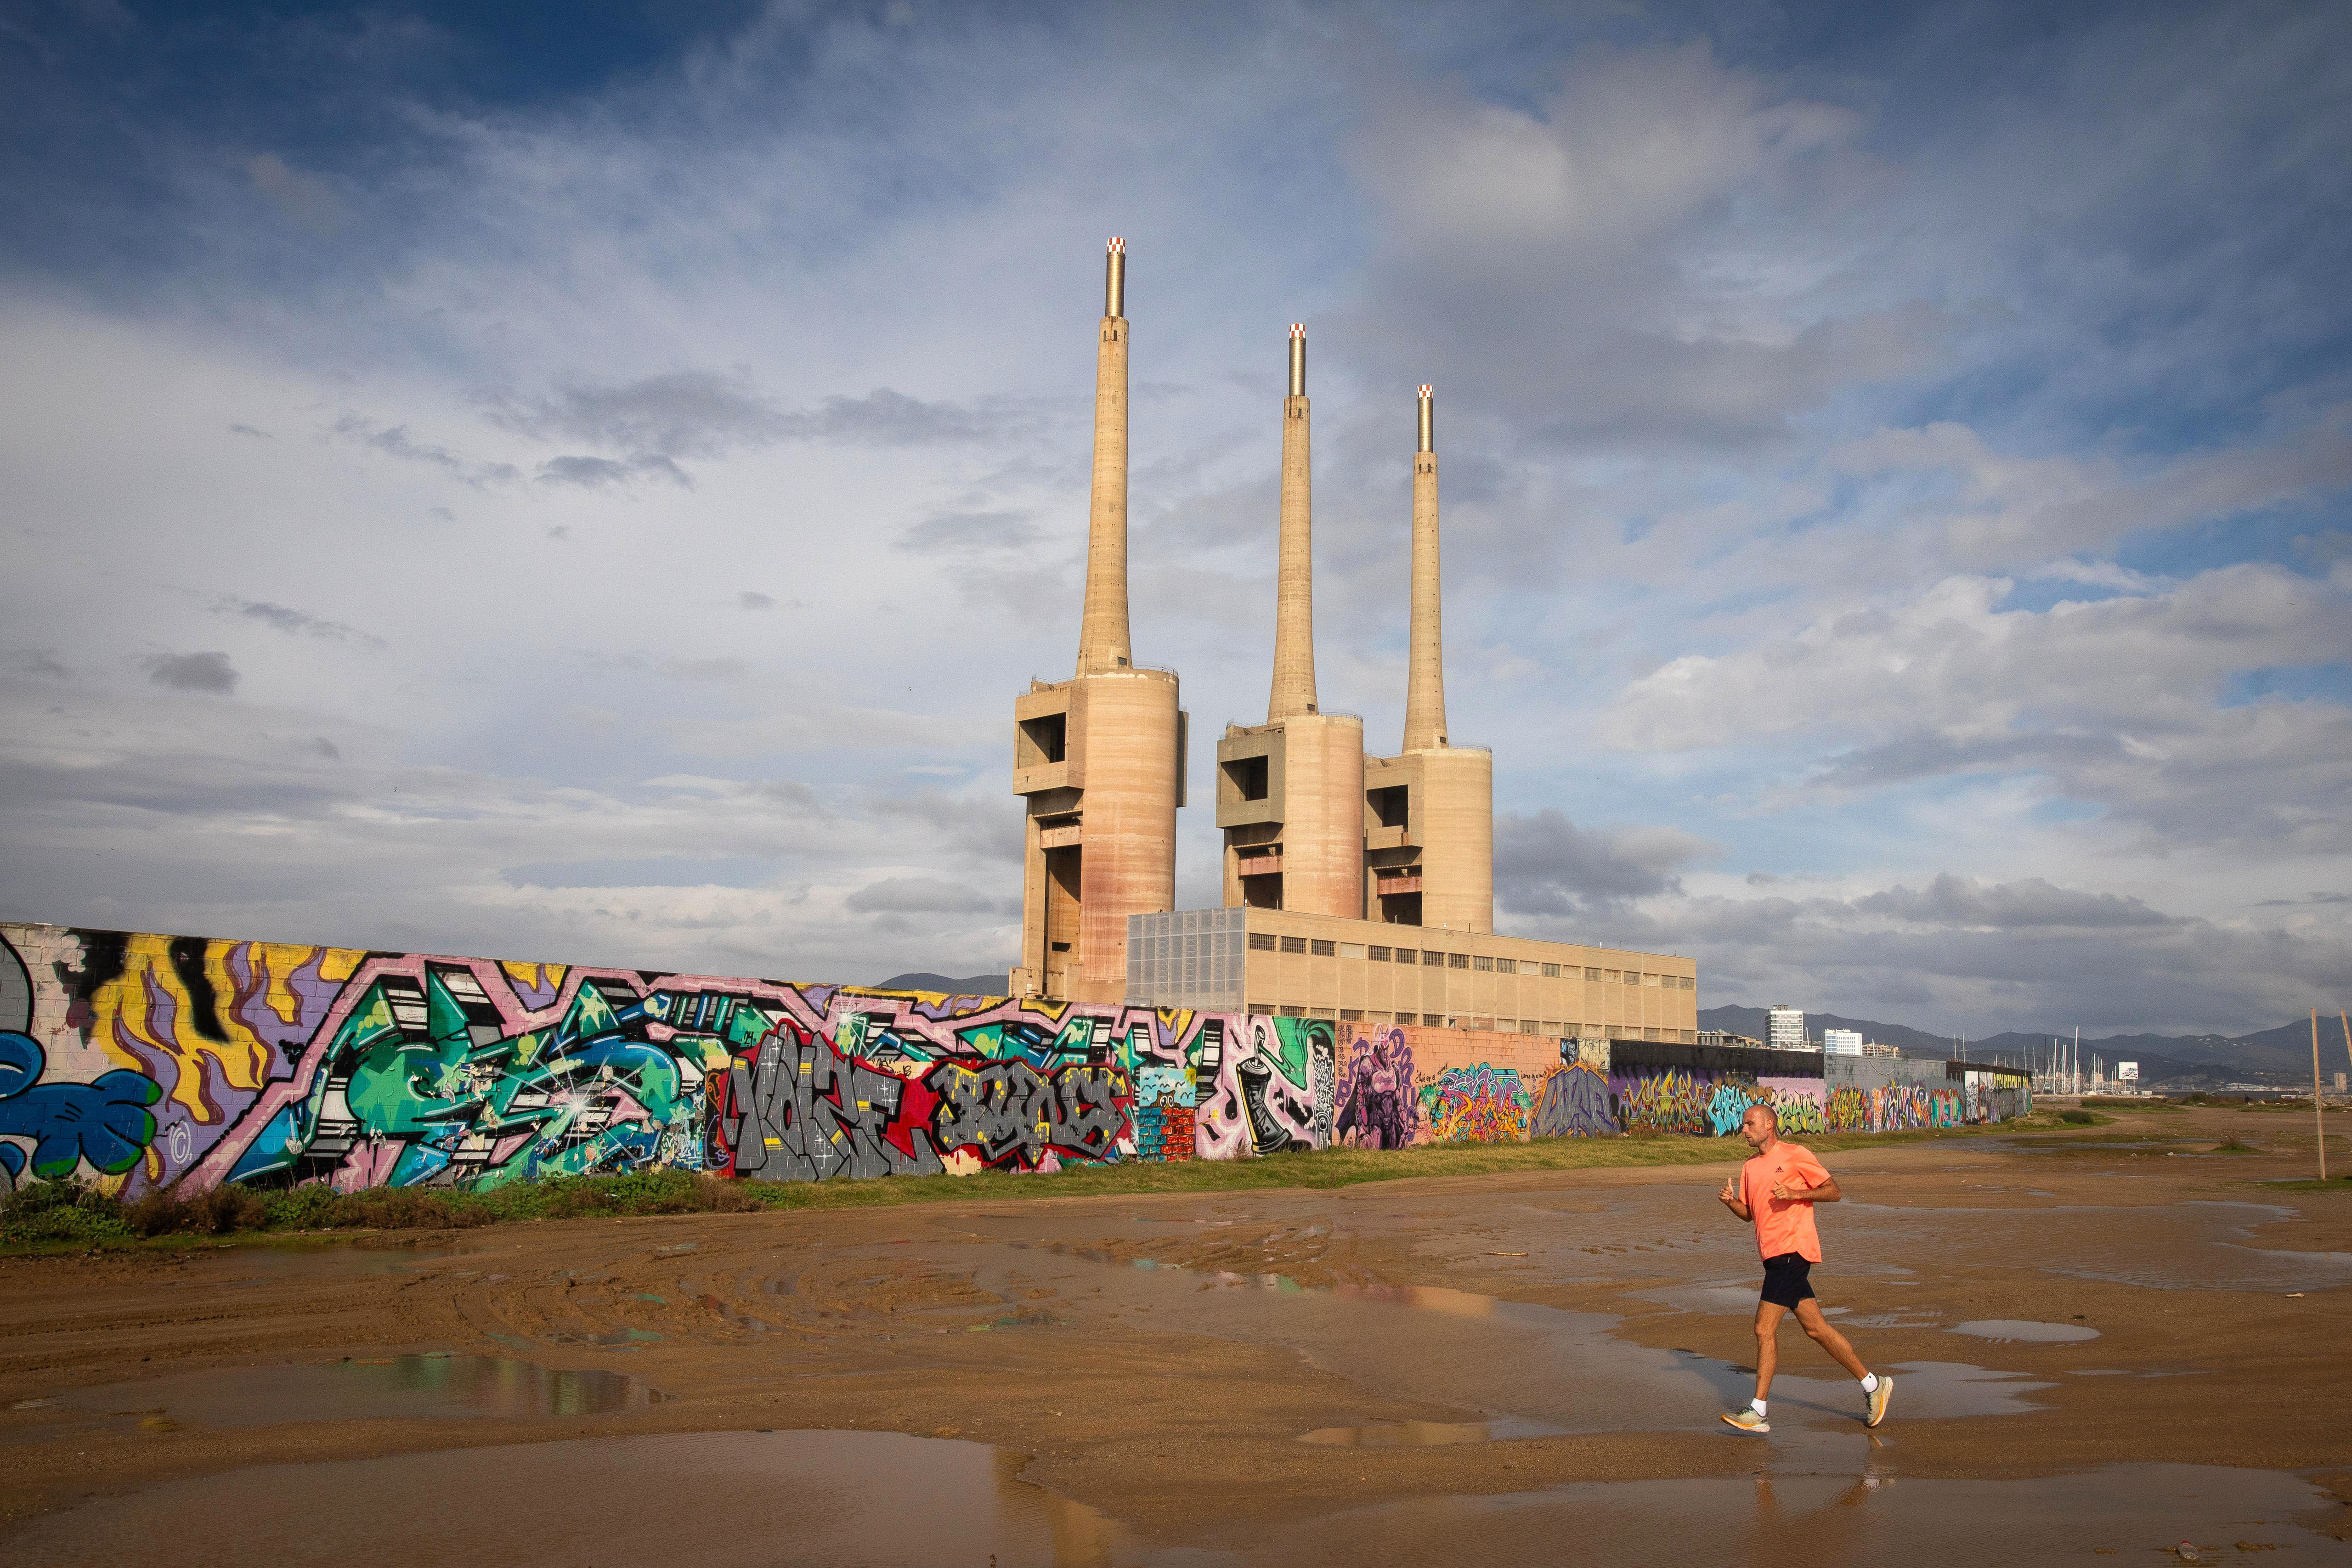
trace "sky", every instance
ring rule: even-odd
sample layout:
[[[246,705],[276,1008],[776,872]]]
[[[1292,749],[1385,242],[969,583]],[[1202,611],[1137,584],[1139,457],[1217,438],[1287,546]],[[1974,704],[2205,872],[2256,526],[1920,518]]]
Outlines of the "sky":
[[[2352,996],[2352,11],[2312,5],[1240,5],[75,4],[0,7],[0,919],[846,981],[1002,968],[1017,950],[1021,808],[1010,790],[1012,697],[1075,663],[1104,239],[1126,238],[1132,344],[1132,593],[1136,659],[1178,669],[1195,738],[1178,861],[1181,907],[1219,901],[1210,740],[1263,715],[1270,676],[1279,420],[1291,321],[1310,342],[1319,696],[1392,750],[1402,724],[1414,385],[1437,386],[1450,733],[1496,752],[1499,929],[1696,956],[1702,1005],[1785,1003],[1979,1038],[2010,1029],[2244,1032]]]

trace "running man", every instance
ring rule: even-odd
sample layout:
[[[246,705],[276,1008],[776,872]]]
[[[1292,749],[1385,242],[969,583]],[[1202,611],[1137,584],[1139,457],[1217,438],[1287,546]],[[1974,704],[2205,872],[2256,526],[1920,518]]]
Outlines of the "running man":
[[[1808,1279],[1810,1267],[1822,1260],[1812,1205],[1842,1198],[1837,1184],[1809,1149],[1780,1139],[1776,1112],[1759,1103],[1746,1111],[1740,1134],[1756,1150],[1736,1176],[1726,1181],[1717,1197],[1738,1219],[1753,1221],[1765,1275],[1754,1325],[1758,1342],[1756,1393],[1749,1407],[1720,1417],[1738,1430],[1768,1433],[1767,1399],[1777,1364],[1777,1330],[1785,1312],[1793,1312],[1807,1335],[1860,1382],[1864,1396],[1867,1426],[1874,1428],[1884,1420],[1891,1394],[1891,1379],[1870,1373],[1842,1333],[1826,1322]]]

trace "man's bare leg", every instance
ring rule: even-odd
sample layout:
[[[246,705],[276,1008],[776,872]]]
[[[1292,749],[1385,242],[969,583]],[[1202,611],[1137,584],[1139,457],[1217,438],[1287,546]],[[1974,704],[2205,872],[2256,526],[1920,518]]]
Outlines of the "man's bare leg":
[[[1771,1302],[1759,1302],[1754,1326],[1758,1342],[1756,1398],[1759,1402],[1766,1400],[1777,1368],[1777,1328],[1787,1310]]]
[[[1826,1322],[1817,1300],[1808,1299],[1800,1302],[1795,1312],[1798,1322],[1806,1333],[1834,1360],[1858,1380],[1868,1375],[1868,1371],[1850,1343],[1836,1327]],[[1759,1309],[1759,1337],[1763,1332],[1762,1312]],[[1759,1359],[1759,1375],[1764,1372],[1764,1363]]]

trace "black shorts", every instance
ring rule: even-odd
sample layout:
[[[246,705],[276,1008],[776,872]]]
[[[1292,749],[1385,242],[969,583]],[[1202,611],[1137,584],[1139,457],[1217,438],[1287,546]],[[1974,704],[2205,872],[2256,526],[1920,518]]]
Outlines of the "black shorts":
[[[1766,1259],[1763,1262],[1764,1275],[1760,1301],[1793,1311],[1803,1301],[1816,1299],[1809,1281],[1810,1261],[1798,1253],[1790,1252]]]

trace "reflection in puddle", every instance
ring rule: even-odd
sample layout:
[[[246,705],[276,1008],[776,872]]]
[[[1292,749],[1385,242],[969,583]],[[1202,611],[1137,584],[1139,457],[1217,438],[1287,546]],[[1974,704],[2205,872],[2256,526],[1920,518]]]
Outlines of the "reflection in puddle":
[[[1126,1535],[1097,1511],[1016,1479],[1027,1458],[971,1443],[858,1431],[734,1431],[509,1445],[342,1462],[258,1467],[165,1485],[37,1520],[9,1539],[13,1561],[107,1563],[108,1568],[184,1568],[191,1520],[203,1520],[202,1561],[212,1563],[283,1562],[290,1542],[303,1563],[480,1564],[646,1563],[677,1568],[857,1563],[863,1568],[1100,1568],[1132,1560]]]
[[[1147,1564],[1282,1568],[1591,1563],[1624,1568],[1715,1562],[1846,1568],[1899,1561],[1911,1568],[2093,1560],[2094,1552],[2128,1563],[2191,1541],[2207,1562],[2273,1548],[2305,1564],[2352,1562],[2352,1548],[2307,1526],[2329,1503],[2322,1489],[2287,1473],[2191,1466],[2124,1466],[2036,1480],[1923,1479],[1862,1472],[1578,1483],[1502,1496],[1410,1496],[1337,1513],[1281,1511],[1234,1542],[1224,1510],[1202,1511],[1202,1528],[1223,1533],[1226,1550],[1139,1537],[1098,1511],[1018,1479],[1026,1457],[971,1443],[858,1431],[698,1433],[509,1445],[341,1462],[268,1466],[182,1480],[30,1521],[8,1538],[13,1561],[107,1563],[108,1568],[183,1568],[191,1520],[202,1520],[205,1562],[279,1562],[293,1541],[303,1562],[478,1564],[656,1562],[667,1568],[772,1568],[772,1564],[1087,1568]]]
[[[2063,1324],[2023,1320],[1973,1320],[1952,1324],[1948,1332],[1970,1335],[2000,1343],[2074,1343],[2100,1338],[2100,1332],[2083,1324]]]
[[[558,1370],[504,1357],[406,1354],[325,1364],[221,1369],[74,1391],[58,1397],[62,1407],[112,1415],[135,1406],[205,1425],[228,1427],[289,1422],[398,1417],[581,1416],[642,1407],[661,1401],[661,1395],[634,1377],[601,1369]]]
[[[1115,1258],[1068,1248],[1063,1254],[1190,1288],[1161,1302],[1189,1312],[1189,1331],[1241,1343],[1297,1343],[1312,1360],[1337,1340],[1378,1352],[1381,1395],[1460,1408],[1516,1410],[1566,1433],[1671,1429],[1714,1430],[1718,1411],[1743,1404],[1753,1389],[1753,1373],[1692,1348],[1656,1350],[1624,1343],[1607,1315],[1524,1302],[1446,1287],[1354,1284],[1304,1286],[1289,1276],[1193,1270],[1156,1260]],[[1899,1406],[1906,1421],[2022,1414],[2041,1407],[2028,1397],[2053,1384],[1955,1361],[1895,1364],[1905,1383]],[[1861,1405],[1850,1380],[1790,1372],[1785,1360],[1775,1396],[1787,1402],[1782,1444],[1802,1433],[1843,1434],[1859,1424]],[[1244,1308],[1244,1296],[1284,1301],[1288,1310],[1269,1314]],[[1751,1287],[1742,1285],[1743,1312],[1752,1310]],[[1334,1363],[1344,1376],[1359,1361]]]
[[[1373,1448],[1444,1446],[1559,1435],[1562,1428],[1514,1416],[1482,1422],[1453,1423],[1413,1421],[1374,1423],[1360,1426],[1318,1428],[1303,1435],[1299,1441],[1324,1446]]]
[[[2191,1541],[2204,1561],[2242,1561],[2242,1551],[2293,1550],[2292,1563],[2352,1563],[2352,1548],[2294,1521],[2328,1503],[2321,1489],[2288,1473],[2148,1464],[2035,1480],[1910,1479],[1875,1474],[1578,1483],[1532,1492],[1479,1497],[1416,1497],[1320,1518],[1265,1538],[1244,1561],[1296,1567],[1386,1565],[1599,1563],[1622,1568],[1714,1562],[1835,1568],[1901,1563],[1912,1568],[2095,1561],[2094,1553],[2128,1563]]]

